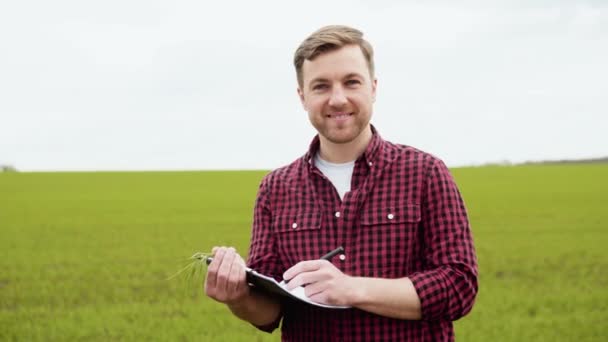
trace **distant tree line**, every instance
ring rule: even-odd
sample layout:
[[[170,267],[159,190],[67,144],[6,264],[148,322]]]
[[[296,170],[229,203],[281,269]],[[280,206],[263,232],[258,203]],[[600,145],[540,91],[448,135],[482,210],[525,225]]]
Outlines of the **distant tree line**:
[[[553,160],[526,161],[525,162],[515,163],[508,160],[503,160],[495,162],[486,163],[481,166],[502,166],[525,165],[543,165],[566,164],[595,164],[608,163],[608,157],[601,157],[599,158],[571,159]]]
[[[598,158],[576,159],[570,159],[558,160],[536,161],[530,161],[523,163],[526,164],[562,164],[595,163],[608,163],[608,157],[603,157],[602,158]]]
[[[5,164],[0,164],[0,172],[17,172],[17,170],[14,166]]]

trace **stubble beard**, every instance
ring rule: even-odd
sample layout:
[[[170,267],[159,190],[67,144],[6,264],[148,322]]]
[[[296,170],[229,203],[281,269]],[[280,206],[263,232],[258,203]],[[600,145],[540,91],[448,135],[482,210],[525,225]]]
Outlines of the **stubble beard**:
[[[363,134],[365,130],[369,125],[369,119],[365,122],[355,122],[351,125],[342,128],[336,127],[328,127],[322,122],[311,122],[319,134],[326,140],[334,144],[345,144],[350,143],[354,141]]]

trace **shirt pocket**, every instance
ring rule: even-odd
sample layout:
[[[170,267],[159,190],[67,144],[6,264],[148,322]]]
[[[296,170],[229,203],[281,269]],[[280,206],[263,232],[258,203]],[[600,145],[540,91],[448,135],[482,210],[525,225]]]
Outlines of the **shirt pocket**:
[[[371,272],[382,272],[385,277],[393,278],[405,276],[420,266],[422,244],[420,238],[421,209],[419,204],[404,201],[402,202],[372,204],[363,208],[361,215],[361,228],[358,235],[359,240],[361,260],[361,271],[365,274]]]
[[[279,212],[272,218],[272,231],[274,235],[277,246],[277,252],[284,263],[284,267],[290,267],[299,261],[306,260],[315,259],[319,257],[319,250],[322,221],[322,215],[320,211],[315,209],[303,209],[299,210],[287,210]]]
[[[417,204],[407,203],[399,203],[381,206],[382,205],[371,206],[363,209],[361,222],[363,226],[389,225],[408,224],[418,224],[421,220],[421,213],[420,206]]]

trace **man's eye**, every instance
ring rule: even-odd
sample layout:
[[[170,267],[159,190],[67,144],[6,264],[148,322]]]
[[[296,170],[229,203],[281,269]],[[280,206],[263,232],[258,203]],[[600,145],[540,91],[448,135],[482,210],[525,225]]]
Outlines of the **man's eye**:
[[[348,86],[355,86],[360,84],[361,83],[360,81],[355,79],[350,79],[352,80],[347,80],[346,83]]]
[[[314,85],[312,89],[315,90],[323,90],[327,88],[327,85],[325,84],[316,84],[318,85]]]

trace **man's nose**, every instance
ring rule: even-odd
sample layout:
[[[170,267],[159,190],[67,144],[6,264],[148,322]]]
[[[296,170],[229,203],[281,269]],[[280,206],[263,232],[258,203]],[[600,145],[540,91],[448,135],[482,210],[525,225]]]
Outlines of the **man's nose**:
[[[329,102],[328,104],[333,107],[338,107],[342,106],[347,103],[347,99],[345,95],[344,90],[340,87],[334,87],[331,92]]]

